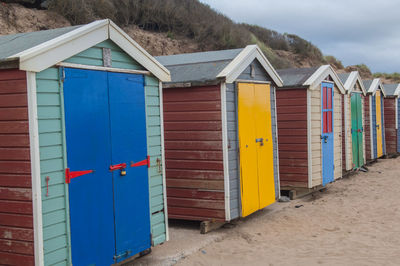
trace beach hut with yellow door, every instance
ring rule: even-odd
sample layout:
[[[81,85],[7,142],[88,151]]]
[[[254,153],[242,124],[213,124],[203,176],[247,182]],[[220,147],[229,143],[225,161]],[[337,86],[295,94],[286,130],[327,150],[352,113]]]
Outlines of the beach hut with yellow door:
[[[382,83],[380,79],[378,78],[372,80],[364,80],[363,82],[365,87],[367,91],[367,96],[364,103],[365,117],[365,128],[364,128],[366,135],[366,157],[367,161],[372,161],[376,159],[380,158],[386,154],[386,143],[385,139],[384,118],[384,98],[386,94]]]
[[[246,216],[275,202],[279,196],[279,182],[276,125],[275,88],[282,85],[281,79],[257,45],[250,45],[242,49],[229,50],[162,56],[156,58],[171,71],[172,82],[163,84],[163,95],[168,209],[170,218],[204,221],[218,221],[223,222]]]

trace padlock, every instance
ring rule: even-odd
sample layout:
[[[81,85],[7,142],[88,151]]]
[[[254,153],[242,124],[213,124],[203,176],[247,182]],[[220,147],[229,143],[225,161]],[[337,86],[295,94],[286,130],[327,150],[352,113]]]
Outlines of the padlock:
[[[124,167],[122,170],[121,168],[120,175],[122,176],[126,176],[126,170]]]

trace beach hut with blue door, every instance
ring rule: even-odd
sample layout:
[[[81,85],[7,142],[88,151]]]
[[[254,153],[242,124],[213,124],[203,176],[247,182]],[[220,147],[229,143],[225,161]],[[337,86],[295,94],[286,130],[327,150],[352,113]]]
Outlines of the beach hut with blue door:
[[[384,112],[385,132],[386,150],[388,155],[397,155],[400,151],[400,144],[399,140],[400,136],[399,131],[399,102],[400,88],[400,84],[383,84],[386,93],[386,97],[384,99]]]
[[[102,20],[85,25],[0,37],[0,232],[7,245],[0,245],[0,264],[17,265],[108,265],[122,261],[139,253],[144,255],[152,246],[162,243],[168,239],[163,156],[163,129],[161,107],[161,82],[170,80],[170,72],[159,63],[110,20]]]
[[[366,94],[366,90],[358,71],[353,71],[350,73],[344,73],[338,74],[343,84],[346,91],[342,99],[342,133],[343,171],[347,172],[361,167],[366,163],[365,150],[365,136],[364,125],[365,121],[364,116],[364,103]]]
[[[277,113],[279,148],[279,166],[281,189],[298,193],[306,193],[329,183],[342,176],[342,109],[341,105],[342,95],[346,92],[338,76],[331,66],[325,65],[320,67],[283,69],[277,71],[283,81],[284,86],[277,89]]]
[[[384,98],[386,95],[385,90],[381,81],[379,78],[371,80],[364,80],[363,82],[365,87],[367,91],[367,96],[364,103],[365,117],[365,128],[364,128],[366,135],[366,158],[368,162],[375,160],[382,157],[386,154],[386,150],[384,114]]]

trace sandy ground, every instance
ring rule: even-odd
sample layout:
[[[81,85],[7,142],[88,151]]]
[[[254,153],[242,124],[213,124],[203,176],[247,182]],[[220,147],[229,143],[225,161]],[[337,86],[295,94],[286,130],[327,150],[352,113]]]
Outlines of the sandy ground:
[[[152,253],[125,265],[400,265],[400,196],[400,156],[399,158],[382,160],[369,167],[370,171],[339,180],[328,186],[327,190],[287,203],[277,203],[244,219],[238,220],[234,226],[219,229],[206,235],[199,235],[198,223],[186,222],[172,222],[170,230],[170,241],[153,249]]]

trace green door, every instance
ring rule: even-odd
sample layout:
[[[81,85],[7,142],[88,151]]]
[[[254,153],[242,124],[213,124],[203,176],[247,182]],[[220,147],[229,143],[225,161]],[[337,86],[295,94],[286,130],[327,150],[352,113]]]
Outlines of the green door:
[[[351,129],[352,135],[352,144],[353,164],[353,168],[357,168],[361,167],[364,163],[363,146],[363,138],[362,115],[362,108],[361,93],[353,93],[351,96],[351,109],[352,131]]]

